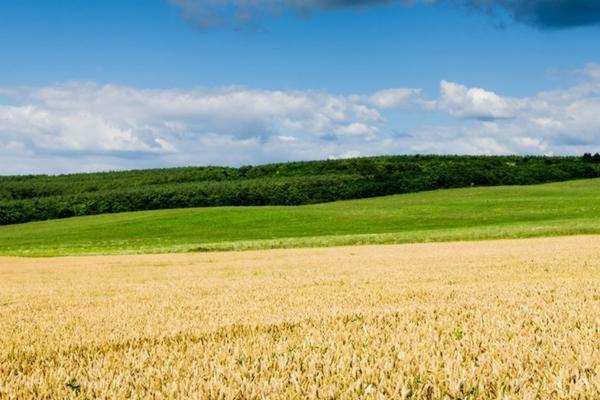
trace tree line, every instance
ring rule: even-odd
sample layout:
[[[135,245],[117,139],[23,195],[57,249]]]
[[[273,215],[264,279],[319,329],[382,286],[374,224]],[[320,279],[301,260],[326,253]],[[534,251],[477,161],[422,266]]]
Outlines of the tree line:
[[[501,185],[521,185],[600,177],[600,156],[587,153],[582,157],[493,156],[386,156],[348,159],[283,163],[235,168],[210,166],[50,176],[46,175],[14,176],[0,177],[0,225],[95,214],[174,208],[226,206],[299,205],[447,188]]]

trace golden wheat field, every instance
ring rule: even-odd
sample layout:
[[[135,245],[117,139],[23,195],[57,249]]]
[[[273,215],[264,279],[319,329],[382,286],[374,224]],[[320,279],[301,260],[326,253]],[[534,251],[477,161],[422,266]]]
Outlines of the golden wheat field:
[[[0,399],[124,398],[264,399],[600,399],[600,236],[578,237],[480,242],[164,255],[51,258],[47,259],[0,258]]]

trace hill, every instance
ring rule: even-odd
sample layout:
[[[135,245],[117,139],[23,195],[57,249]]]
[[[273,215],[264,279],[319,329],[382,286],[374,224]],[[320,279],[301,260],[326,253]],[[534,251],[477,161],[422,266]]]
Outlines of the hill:
[[[93,216],[38,222],[0,227],[0,254],[41,256],[56,255],[173,252],[362,244],[511,238],[600,233],[600,178],[542,185],[453,189],[303,206],[222,207],[149,211]]]
[[[294,205],[319,203],[439,189],[476,186],[523,185],[600,177],[600,165],[591,157],[530,157],[508,156],[496,157],[474,156],[390,156],[350,159],[288,163],[236,168],[214,167],[183,168],[50,176],[16,176],[0,177],[0,225],[78,216],[133,211],[198,207],[233,206]]]

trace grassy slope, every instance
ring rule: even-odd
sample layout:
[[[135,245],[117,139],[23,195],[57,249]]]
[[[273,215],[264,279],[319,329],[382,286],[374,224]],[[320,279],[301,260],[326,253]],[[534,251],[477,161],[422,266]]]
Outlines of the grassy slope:
[[[0,227],[0,254],[41,256],[79,254],[161,252],[201,250],[340,245],[371,243],[393,243],[427,241],[466,240],[600,233],[600,179],[531,186],[455,189],[297,207],[232,207],[139,212],[76,218]]]

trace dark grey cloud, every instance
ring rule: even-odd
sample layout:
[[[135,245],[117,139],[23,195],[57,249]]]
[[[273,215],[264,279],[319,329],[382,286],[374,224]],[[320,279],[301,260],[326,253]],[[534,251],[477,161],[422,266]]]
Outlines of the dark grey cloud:
[[[331,10],[349,8],[369,7],[385,4],[406,4],[427,3],[440,6],[463,7],[486,12],[499,18],[508,17],[516,22],[531,25],[543,29],[558,29],[592,25],[600,25],[600,0],[170,0],[170,2],[182,8],[187,18],[203,28],[221,25],[241,25],[255,22],[258,17],[265,13],[278,13],[291,10],[303,13],[315,10]]]
[[[514,21],[531,25],[544,29],[557,29],[600,24],[600,0],[465,0],[462,4],[478,9],[487,11],[493,14],[502,13],[507,13]],[[449,0],[445,0],[446,3],[453,4],[457,1]]]
[[[405,3],[427,1],[426,0],[301,0],[168,0],[173,4],[181,8],[186,18],[201,28],[208,28],[225,25],[253,25],[263,14],[278,14],[290,10],[301,13],[309,13],[315,10],[332,10],[344,8],[350,8],[367,7],[389,3]]]

